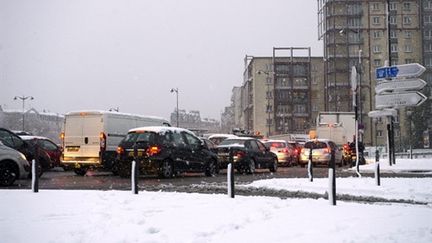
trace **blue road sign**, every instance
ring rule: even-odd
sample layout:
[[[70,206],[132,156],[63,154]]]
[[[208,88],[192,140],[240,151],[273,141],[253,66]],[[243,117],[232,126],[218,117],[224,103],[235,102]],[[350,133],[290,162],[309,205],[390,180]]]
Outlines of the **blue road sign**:
[[[376,71],[376,79],[394,78],[398,76],[399,70],[397,66],[392,66],[390,67],[385,67],[377,68]]]

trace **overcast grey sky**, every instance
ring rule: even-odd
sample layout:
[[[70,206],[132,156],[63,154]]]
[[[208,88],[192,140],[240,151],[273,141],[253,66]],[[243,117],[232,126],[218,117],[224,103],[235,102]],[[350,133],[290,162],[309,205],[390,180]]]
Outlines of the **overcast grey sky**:
[[[0,104],[7,109],[21,109],[22,102],[13,100],[14,96],[29,95],[34,96],[34,100],[26,102],[26,107],[34,107],[39,110],[45,109],[52,112],[65,113],[72,110],[120,108],[122,112],[161,116],[169,119],[169,114],[174,111],[177,97],[169,89],[179,87],[179,109],[199,110],[202,117],[219,118],[224,107],[229,105],[232,87],[242,84],[243,59],[246,54],[256,56],[272,56],[272,47],[291,46],[312,47],[312,55],[322,56],[322,42],[317,41],[317,0],[106,0],[39,0],[0,0]]]

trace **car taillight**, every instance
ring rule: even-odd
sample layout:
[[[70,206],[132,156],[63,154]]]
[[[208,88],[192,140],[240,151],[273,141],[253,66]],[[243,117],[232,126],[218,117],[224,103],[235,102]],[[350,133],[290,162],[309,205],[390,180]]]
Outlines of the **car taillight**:
[[[301,153],[305,153],[305,148],[302,148],[301,151]],[[296,148],[296,153],[298,151]]]
[[[242,159],[246,155],[244,151],[236,151],[235,153],[234,151],[233,157],[233,161],[236,162]]]
[[[62,143],[62,148],[64,148],[65,133],[63,132],[61,132],[60,137],[60,139]]]
[[[161,150],[158,146],[152,146],[148,148],[146,152],[147,152],[148,156],[153,156],[159,154]]]
[[[285,148],[281,151],[284,153],[288,153],[290,151],[286,148]]]
[[[120,146],[118,146],[116,150],[117,154],[120,155],[124,153],[124,148]]]
[[[99,137],[100,139],[100,149],[101,151],[105,151],[106,149],[106,137],[105,133],[101,132]]]
[[[330,153],[330,149],[328,148],[324,148],[324,153]]]

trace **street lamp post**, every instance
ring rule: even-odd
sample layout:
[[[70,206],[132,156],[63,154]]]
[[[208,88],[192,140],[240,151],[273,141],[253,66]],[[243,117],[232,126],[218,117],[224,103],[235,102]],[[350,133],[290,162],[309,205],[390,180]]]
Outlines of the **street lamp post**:
[[[25,128],[25,100],[29,99],[32,100],[35,98],[31,96],[15,96],[14,99],[15,100],[19,99],[22,100],[22,129],[24,132]]]
[[[169,91],[172,93],[175,92],[176,94],[176,126],[179,127],[179,113],[178,98],[178,90],[179,92],[178,88],[173,88]]]

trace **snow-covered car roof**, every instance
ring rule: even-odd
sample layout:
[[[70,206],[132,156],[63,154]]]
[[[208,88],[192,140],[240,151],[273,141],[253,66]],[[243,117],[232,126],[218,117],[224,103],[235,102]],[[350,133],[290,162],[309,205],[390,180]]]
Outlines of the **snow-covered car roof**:
[[[159,126],[145,126],[147,127],[142,127],[134,128],[129,130],[129,133],[134,132],[142,132],[146,131],[151,132],[162,134],[168,131],[174,132],[177,133],[183,132],[187,132],[191,134],[195,134],[189,130],[182,128],[175,127]]]
[[[209,139],[214,138],[220,138],[218,137],[225,138],[237,138],[239,137],[233,134],[213,134],[208,137]]]
[[[22,138],[24,140],[40,139],[50,140],[49,138],[40,136],[28,135],[23,135],[19,137]]]
[[[264,143],[275,142],[283,143],[287,143],[287,141],[283,140],[275,140],[269,139],[271,140],[260,140]]]

